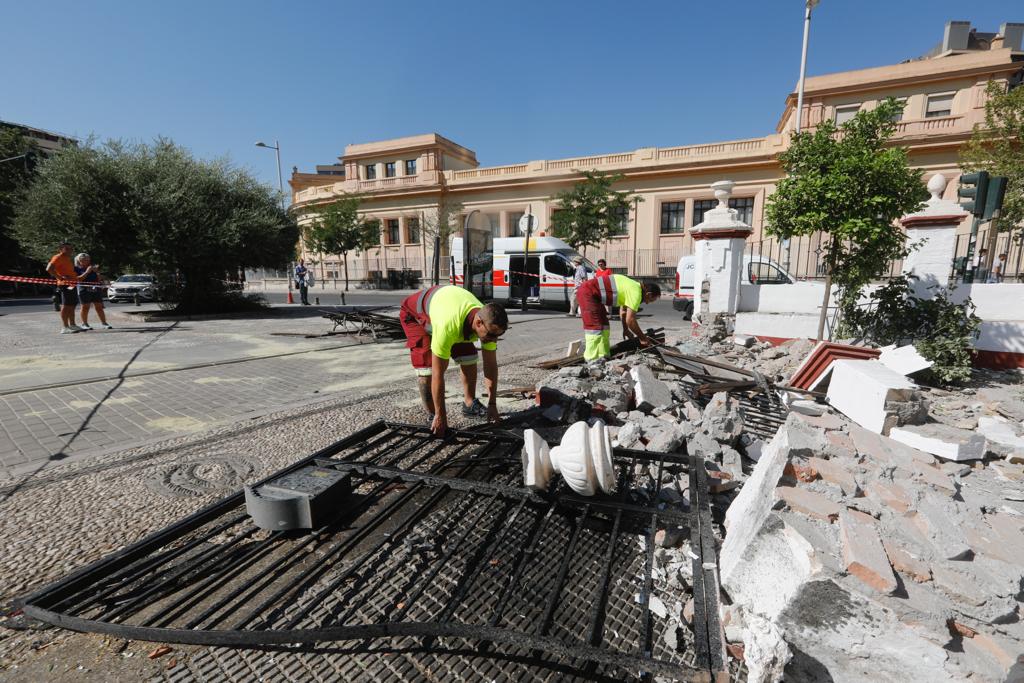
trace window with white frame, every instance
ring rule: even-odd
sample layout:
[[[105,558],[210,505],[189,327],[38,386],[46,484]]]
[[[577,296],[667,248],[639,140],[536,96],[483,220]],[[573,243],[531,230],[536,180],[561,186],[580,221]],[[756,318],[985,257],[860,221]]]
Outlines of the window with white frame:
[[[852,105],[838,106],[836,107],[834,120],[837,125],[841,125],[846,122],[852,120],[860,109],[860,104],[854,104]]]
[[[945,117],[952,115],[952,108],[954,93],[945,93],[941,94],[935,94],[927,96],[927,101],[925,114],[925,118]]]

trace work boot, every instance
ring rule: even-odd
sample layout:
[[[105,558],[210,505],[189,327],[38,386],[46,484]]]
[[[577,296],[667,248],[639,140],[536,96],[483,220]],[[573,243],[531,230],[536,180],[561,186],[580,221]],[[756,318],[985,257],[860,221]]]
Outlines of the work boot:
[[[487,409],[478,399],[474,398],[472,404],[468,405],[463,404],[462,409],[463,416],[482,417],[487,415]]]

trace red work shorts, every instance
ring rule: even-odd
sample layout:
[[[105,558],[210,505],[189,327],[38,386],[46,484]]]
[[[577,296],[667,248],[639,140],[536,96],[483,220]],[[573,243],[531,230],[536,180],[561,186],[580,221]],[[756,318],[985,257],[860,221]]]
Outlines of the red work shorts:
[[[401,305],[399,318],[407,340],[412,365],[419,375],[429,375],[432,367],[431,336],[429,330],[430,320],[428,315],[422,312],[421,300],[430,290],[413,294],[406,298]],[[453,345],[451,349],[451,358],[460,365],[477,363],[477,350],[472,342],[461,342]]]
[[[598,331],[611,328],[605,303],[605,296],[600,287],[600,283],[603,278],[589,279],[579,287],[577,294],[577,299],[581,312],[584,330]]]

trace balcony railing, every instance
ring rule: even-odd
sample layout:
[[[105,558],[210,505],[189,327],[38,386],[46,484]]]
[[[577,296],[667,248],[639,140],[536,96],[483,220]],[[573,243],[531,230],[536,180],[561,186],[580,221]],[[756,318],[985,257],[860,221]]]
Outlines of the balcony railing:
[[[961,115],[901,121],[896,124],[896,135],[900,136],[925,134],[930,133],[950,131],[962,127],[965,117]]]

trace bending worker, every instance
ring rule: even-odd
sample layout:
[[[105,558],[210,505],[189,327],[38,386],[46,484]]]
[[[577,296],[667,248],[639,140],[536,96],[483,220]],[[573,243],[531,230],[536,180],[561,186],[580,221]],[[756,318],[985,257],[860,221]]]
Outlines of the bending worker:
[[[619,307],[623,330],[624,338],[636,337],[642,346],[649,346],[653,343],[644,333],[637,322],[636,315],[642,303],[651,303],[658,300],[661,294],[660,287],[654,283],[641,283],[619,274],[611,274],[589,280],[582,284],[578,291],[579,303],[582,312],[585,341],[584,357],[586,361],[609,357],[611,353],[609,316],[606,307]]]
[[[483,305],[469,290],[453,285],[435,286],[407,297],[401,305],[400,320],[406,336],[412,364],[418,376],[419,393],[428,415],[432,433],[442,437],[448,426],[445,402],[445,387],[444,374],[452,358],[460,367],[464,392],[463,414],[469,416],[487,416],[489,421],[496,422],[499,418],[496,402],[498,374],[496,355],[496,341],[508,329],[508,319],[504,308],[494,303]],[[489,400],[486,410],[476,397],[477,367],[477,351],[473,341],[481,342],[485,379]]]

